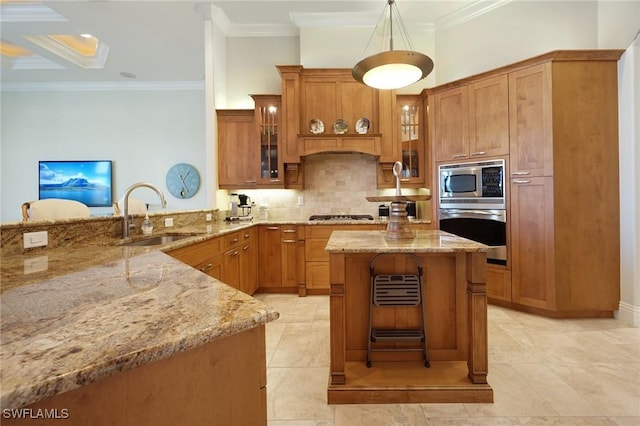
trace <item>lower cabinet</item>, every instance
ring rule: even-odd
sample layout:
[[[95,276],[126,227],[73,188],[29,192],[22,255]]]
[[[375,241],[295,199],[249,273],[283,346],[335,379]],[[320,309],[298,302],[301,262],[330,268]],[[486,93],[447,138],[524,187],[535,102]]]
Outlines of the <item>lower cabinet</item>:
[[[304,254],[305,239],[303,226],[286,225],[260,225],[259,230],[259,245],[258,268],[259,274],[258,283],[260,291],[276,293],[293,293],[298,292],[300,287],[304,287],[305,278],[303,266],[305,261]]]
[[[251,295],[257,290],[258,284],[257,275],[258,271],[257,242],[256,228],[252,227],[219,237],[168,252],[173,257],[233,287]]]
[[[329,294],[330,287],[329,266],[329,254],[324,250],[332,232],[338,230],[377,230],[384,229],[384,225],[307,225],[305,228],[305,291],[301,291],[299,295]]]

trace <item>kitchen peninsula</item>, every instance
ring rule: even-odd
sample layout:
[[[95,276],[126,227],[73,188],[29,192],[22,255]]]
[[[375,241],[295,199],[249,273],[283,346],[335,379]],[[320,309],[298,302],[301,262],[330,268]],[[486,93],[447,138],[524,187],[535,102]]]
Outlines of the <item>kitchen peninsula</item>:
[[[265,324],[278,318],[278,313],[261,302],[163,253],[168,248],[132,247],[96,242],[54,248],[28,254],[3,257],[2,274],[2,424],[32,424],[34,417],[44,413],[49,417],[38,417],[38,424],[103,425],[182,424],[203,425],[266,424],[266,377]],[[172,246],[182,246],[212,238],[216,233],[193,235]],[[236,229],[222,224],[223,233]]]
[[[487,381],[488,365],[487,330],[487,300],[485,282],[487,246],[441,231],[417,231],[414,239],[387,239],[384,231],[334,231],[325,249],[330,255],[330,330],[331,358],[328,400],[330,404],[363,403],[485,402],[493,402],[493,391]],[[415,274],[415,264],[404,255],[415,254],[423,264],[423,306],[426,316],[426,330],[430,368],[426,368],[417,352],[385,351],[373,354],[371,368],[366,366],[371,281],[370,272],[371,260],[380,253],[392,254],[376,264],[384,274]],[[404,307],[376,307],[373,312],[373,320],[384,329],[414,328],[420,324],[420,306]],[[383,343],[387,349],[407,349],[407,342]]]

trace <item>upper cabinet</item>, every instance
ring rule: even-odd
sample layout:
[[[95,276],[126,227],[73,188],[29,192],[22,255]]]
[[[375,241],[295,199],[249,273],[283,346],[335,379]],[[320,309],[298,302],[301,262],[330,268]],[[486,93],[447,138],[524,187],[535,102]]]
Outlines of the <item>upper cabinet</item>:
[[[355,151],[380,156],[380,162],[392,162],[399,159],[399,150],[393,135],[393,115],[395,100],[395,92],[377,90],[356,82],[351,75],[351,69],[305,69],[301,66],[278,66],[282,82],[282,103],[284,122],[282,131],[285,163],[300,163],[303,156],[323,152],[344,152]]]
[[[401,180],[404,186],[424,186],[427,173],[426,167],[427,163],[425,158],[426,110],[424,98],[422,95],[398,95],[396,102],[396,135],[400,149],[401,156],[399,160],[402,162],[403,166]],[[393,178],[391,183],[395,183]]]
[[[284,187],[284,169],[281,152],[281,141],[279,129],[281,128],[280,115],[281,105],[280,96],[276,95],[251,95],[255,103],[255,107],[254,111],[258,144],[259,167],[258,184],[263,187],[273,186],[278,187]]]
[[[283,162],[281,128],[281,103],[279,95],[251,95],[255,103],[255,110],[217,110],[218,156],[218,169],[219,187],[229,189],[252,188],[295,188],[297,176],[292,179],[286,180],[286,170]]]
[[[509,82],[507,74],[503,74],[439,92],[434,95],[435,123],[434,138],[433,142],[436,161],[447,161],[473,159],[485,157],[507,155],[509,151]]]
[[[220,188],[246,188],[256,186],[258,181],[258,171],[257,147],[254,114],[254,110],[217,110],[218,156],[218,179]]]

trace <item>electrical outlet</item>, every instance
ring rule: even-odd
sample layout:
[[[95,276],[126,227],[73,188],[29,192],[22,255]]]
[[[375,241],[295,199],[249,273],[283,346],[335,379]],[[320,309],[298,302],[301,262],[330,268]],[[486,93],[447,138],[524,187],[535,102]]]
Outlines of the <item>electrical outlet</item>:
[[[48,256],[40,256],[35,258],[25,259],[24,262],[24,275],[28,274],[45,271],[48,269]]]
[[[39,247],[48,245],[48,231],[40,231],[38,232],[31,232],[23,233],[23,240],[24,248],[28,248]]]
[[[165,222],[164,223],[165,227],[174,227],[173,218],[165,218]]]
[[[303,206],[304,204],[304,198],[301,194],[299,197],[298,195],[298,206]]]
[[[206,219],[205,220],[207,221],[211,221],[212,219],[212,215],[211,213],[207,213],[206,215]]]

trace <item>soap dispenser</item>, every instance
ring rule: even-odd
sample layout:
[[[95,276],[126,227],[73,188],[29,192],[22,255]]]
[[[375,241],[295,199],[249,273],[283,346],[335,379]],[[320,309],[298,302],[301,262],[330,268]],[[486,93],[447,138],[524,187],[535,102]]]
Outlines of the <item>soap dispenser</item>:
[[[153,228],[153,224],[148,215],[148,203],[147,206],[147,210],[145,214],[145,217],[142,224],[141,228],[144,235],[150,235],[152,232]]]

